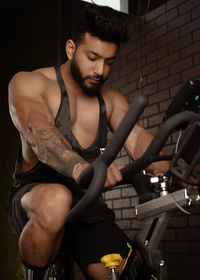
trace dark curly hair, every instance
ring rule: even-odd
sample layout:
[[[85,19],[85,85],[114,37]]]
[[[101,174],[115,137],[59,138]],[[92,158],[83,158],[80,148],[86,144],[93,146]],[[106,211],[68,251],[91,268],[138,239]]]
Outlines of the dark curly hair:
[[[127,30],[127,26],[126,19],[124,15],[109,7],[105,6],[101,6],[94,4],[85,4],[80,14],[77,24],[76,29],[76,33],[72,37],[73,41],[77,43],[81,42],[85,33],[87,32],[103,41],[111,42],[116,43],[119,47],[120,42],[127,41],[129,38]]]

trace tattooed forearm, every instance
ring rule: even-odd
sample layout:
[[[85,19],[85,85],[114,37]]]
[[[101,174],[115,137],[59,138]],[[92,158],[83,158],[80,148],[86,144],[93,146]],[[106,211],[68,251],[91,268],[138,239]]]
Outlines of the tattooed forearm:
[[[66,176],[72,176],[73,169],[76,164],[82,162],[80,163],[85,163],[84,159],[80,157],[77,153],[73,151],[70,144],[66,140],[62,134],[54,127],[50,127],[35,132],[32,143],[32,148],[38,157],[40,161],[48,165],[60,173]]]

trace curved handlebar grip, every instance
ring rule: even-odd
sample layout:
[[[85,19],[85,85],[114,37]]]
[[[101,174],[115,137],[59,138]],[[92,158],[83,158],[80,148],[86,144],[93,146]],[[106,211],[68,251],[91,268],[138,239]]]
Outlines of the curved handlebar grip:
[[[185,111],[171,117],[163,123],[149,146],[142,156],[138,159],[129,164],[121,170],[123,177],[124,180],[127,180],[130,175],[133,175],[148,167],[155,159],[163,147],[169,135],[176,127],[181,125],[185,123],[189,123],[196,115],[195,113],[189,111]]]
[[[108,166],[110,165],[115,158],[119,151],[123,145],[131,130],[138,120],[139,117],[147,104],[147,98],[144,96],[139,96],[135,97],[130,106],[128,111],[122,120],[120,124],[116,130],[113,134],[113,135],[106,147],[104,153],[99,156],[94,162],[99,161],[103,162]],[[80,175],[78,180],[80,184],[84,187],[84,184],[88,185],[87,184],[87,183],[90,177],[91,178],[93,168],[92,167],[93,163],[85,169]]]
[[[102,192],[102,188],[104,185],[105,180],[106,176],[107,168],[104,162],[95,162],[93,165],[93,177],[90,185],[88,189],[84,195],[78,203],[72,208],[68,214],[66,219],[67,223],[72,223],[81,218],[81,215],[83,215],[85,210],[96,200],[101,193]]]

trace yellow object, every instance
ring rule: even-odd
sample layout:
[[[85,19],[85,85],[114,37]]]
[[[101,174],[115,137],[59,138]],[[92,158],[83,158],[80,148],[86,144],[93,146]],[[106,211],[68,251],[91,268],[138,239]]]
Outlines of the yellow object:
[[[117,268],[120,264],[120,263],[122,260],[122,258],[120,254],[114,253],[115,254],[110,254],[106,255],[101,258],[101,263],[103,263],[105,267],[110,269],[115,268]]]

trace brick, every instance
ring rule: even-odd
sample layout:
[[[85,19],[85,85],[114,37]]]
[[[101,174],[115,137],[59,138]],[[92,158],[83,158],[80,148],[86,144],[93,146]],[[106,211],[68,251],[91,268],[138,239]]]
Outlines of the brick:
[[[200,215],[193,215],[189,217],[189,223],[191,227],[199,226],[200,228]]]
[[[154,136],[155,136],[158,130],[158,127],[154,127],[146,129]]]
[[[136,219],[134,219],[132,220],[132,224],[131,228],[135,230],[137,229],[137,230],[142,228],[142,222]]]
[[[142,127],[147,128],[148,126],[148,119],[142,119],[138,121],[140,122],[139,123]]]
[[[176,95],[182,84],[183,83],[180,84],[173,87],[170,87],[170,96],[173,97]]]
[[[162,5],[157,8],[146,14],[144,17],[145,22],[148,22],[156,18],[157,17],[158,17],[164,14],[165,12],[165,5]]]
[[[167,25],[162,25],[162,26],[158,28],[158,27],[151,32],[147,33],[144,37],[144,39],[145,43],[149,42],[161,37],[162,36],[167,33]]]
[[[157,114],[158,112],[158,104],[154,104],[156,105],[148,106],[144,111],[144,115],[143,113],[144,117],[145,117]]]
[[[167,262],[167,267],[169,279],[174,280],[185,280],[194,279],[196,278],[191,278],[191,276],[190,271],[186,268],[181,266],[181,267],[174,266],[173,262],[170,264],[173,266],[169,266]]]
[[[115,219],[118,220],[122,219],[122,214],[121,210],[116,210],[114,211],[115,215]]]
[[[174,52],[174,51],[179,50],[183,48],[192,44],[192,35],[190,34],[188,35],[183,37],[179,39],[174,41],[175,42],[170,43],[168,47],[169,49],[169,53]]]
[[[135,40],[133,41],[128,41],[124,48],[121,48],[120,51],[120,57],[122,57],[122,58],[128,54],[129,53],[136,49],[137,45],[136,47],[136,42]]]
[[[113,207],[114,209],[125,208],[130,207],[130,200],[129,198],[125,198],[123,199],[117,199],[113,201]]]
[[[130,220],[118,220],[117,222],[116,220],[117,225],[123,230],[131,229],[131,224]]]
[[[156,61],[160,58],[161,58],[167,55],[167,47],[165,46],[153,52],[148,55],[147,56],[147,63],[152,63],[150,62]]]
[[[195,20],[194,20],[186,25],[185,24],[182,28],[181,26],[180,32],[180,35],[181,37],[198,29],[200,24],[200,18],[199,18]]]
[[[175,0],[169,0],[171,1],[167,1],[166,5],[166,9],[169,10],[178,6],[183,2],[185,2],[185,0],[179,0],[173,1]]]
[[[200,6],[196,7],[196,8],[192,10],[192,19],[198,18],[200,15]]]
[[[164,90],[162,91],[157,93],[150,96],[149,97],[149,104],[157,103],[161,101],[165,100],[169,98],[169,90]]]
[[[120,74],[120,77],[122,77],[130,73],[131,72],[135,71],[136,69],[136,62],[132,62],[132,63],[127,64],[119,70]]]
[[[190,68],[191,66],[192,68],[193,62],[192,57],[187,57],[189,58],[183,59],[177,62],[170,66],[170,70],[169,68],[170,74],[174,74],[178,72],[182,72],[182,71]]]
[[[180,73],[176,74],[160,81],[159,84],[159,90],[160,90],[164,89],[169,88],[174,85],[179,83],[180,81],[180,74],[178,74]]]
[[[190,270],[190,279],[196,279],[197,275],[200,275],[200,268],[193,268],[191,269]]]
[[[126,94],[125,95],[130,93],[136,90],[137,89],[137,85],[136,81],[134,81],[130,83],[121,88],[120,91],[122,94]]]
[[[121,189],[112,189],[111,191],[107,191],[105,194],[105,199],[111,199],[120,198],[121,196]]]
[[[181,56],[184,57],[192,55],[196,53],[199,53],[200,46],[200,42],[195,43],[193,44],[188,47],[184,48],[181,52]]]
[[[168,76],[168,69],[167,67],[163,69],[148,75],[147,77],[148,79],[148,83],[153,83],[157,81],[159,81],[164,78]]]
[[[199,0],[189,0],[191,1],[186,1],[186,2],[180,5],[179,10],[180,14],[184,13],[193,9],[194,7],[199,6]]]
[[[145,75],[146,75],[155,71],[156,69],[156,63],[154,62],[150,64],[143,67],[142,70],[142,74]]]
[[[113,209],[113,203],[112,202],[114,201],[110,200],[107,200],[105,201],[108,207],[108,208]]]
[[[190,252],[193,253],[200,253],[200,242],[198,242],[190,241]]]
[[[161,124],[163,119],[163,114],[159,114],[154,116],[149,117],[149,126],[153,126]]]
[[[166,252],[171,253],[188,253],[189,251],[189,243],[185,242],[184,242],[168,241],[166,244]]]
[[[174,9],[167,12],[163,15],[157,18],[156,21],[157,26],[161,26],[163,24],[167,23],[172,20],[172,19],[177,18],[178,14],[178,8],[174,8]]]
[[[160,102],[159,105],[159,112],[165,112],[168,108],[172,100],[173,99],[170,99],[163,102]]]
[[[124,156],[120,158],[115,160],[115,163],[118,165],[127,165],[129,162],[129,157],[128,156]]]
[[[192,255],[180,254],[179,256],[178,254],[177,263],[178,265],[185,266],[196,267],[194,266],[198,267],[199,265],[199,259],[196,255]]]
[[[134,207],[137,205],[138,205],[138,197],[134,197],[132,198],[131,199],[131,206]]]
[[[200,240],[200,229],[198,228],[193,229],[191,228],[186,228],[184,229],[177,229],[176,234],[178,240]]]
[[[200,30],[196,30],[198,31],[193,32],[193,40],[195,41],[199,41],[200,39]]]
[[[186,48],[181,51],[181,56],[184,57],[195,54],[195,53],[199,53],[200,43],[200,42],[198,42]]]
[[[154,93],[157,92],[157,83],[155,83],[148,86],[145,86],[143,89],[143,94],[145,95],[149,95]]]
[[[127,64],[127,56],[121,57],[122,56],[118,56],[114,62],[112,66],[112,69],[116,70],[115,71],[119,69],[125,65]]]
[[[187,227],[188,225],[188,218],[185,214],[184,216],[172,216],[169,221],[168,226],[169,227]]]
[[[141,31],[143,37],[144,35],[144,34],[148,33],[155,29],[156,25],[155,21],[151,21],[150,23],[144,24],[141,26]]]
[[[165,252],[164,258],[167,264],[167,266],[173,265],[173,266],[177,264],[177,259],[176,255],[170,254],[166,254]]]
[[[118,80],[113,82],[112,84],[112,88],[114,89],[118,89],[123,86],[127,84],[127,77],[123,77]]]
[[[138,59],[139,55],[139,50],[138,49],[135,51],[133,51],[127,55],[127,60],[129,63],[133,61],[134,62]]]
[[[198,54],[194,56],[194,61],[195,65],[196,65],[200,64],[200,54]]]
[[[124,231],[127,236],[130,240],[134,240],[135,231],[134,233],[133,230],[126,230]]]
[[[141,74],[140,70],[137,70],[128,75],[128,82],[136,81],[136,80],[140,78],[140,74]]]
[[[186,13],[188,14],[185,14],[176,18],[175,20],[169,22],[168,25],[168,31],[171,31],[178,28],[182,26],[186,26],[184,25],[189,22],[191,17],[190,14],[191,13]]]
[[[126,187],[122,189],[122,197],[129,197],[136,196],[137,195],[134,188],[133,188],[131,184],[129,187]]]
[[[182,79],[184,80],[190,78],[198,78],[200,74],[200,65],[193,67],[189,69],[188,70],[183,72],[182,75]]]
[[[129,208],[131,209],[123,209],[122,212],[122,217],[125,219],[131,218],[135,218],[136,216],[135,217],[135,212],[133,208]]]
[[[173,63],[178,61],[180,57],[179,56],[179,52],[175,52],[175,53],[169,55],[164,58],[160,59],[158,62],[158,68],[162,68],[169,65],[173,64]]]
[[[150,53],[155,50],[155,43],[157,42],[153,41],[143,46],[142,47],[142,56],[147,55],[149,53]]]
[[[174,145],[168,145],[164,147],[163,150],[165,154],[169,154],[169,156],[174,149]]]
[[[168,227],[164,233],[162,240],[166,240],[164,241],[171,240],[175,240],[175,231],[172,229],[168,229]]]
[[[158,39],[157,38],[157,42],[156,44],[157,48],[159,48],[163,46],[167,45],[172,42],[173,42],[178,39],[179,35],[178,30],[173,30],[175,31],[169,32],[165,35]]]
[[[106,84],[107,87],[107,83],[114,80],[118,80],[119,78],[119,73],[118,68],[117,70],[111,71],[110,76],[109,74],[109,78]]]
[[[172,142],[175,143],[176,143],[180,133],[179,131],[175,131],[177,132],[173,132],[172,135]]]

